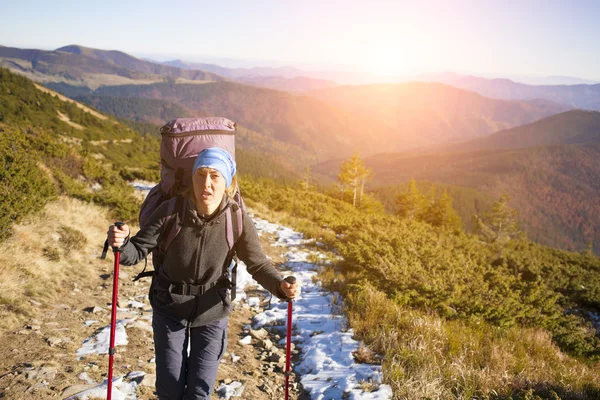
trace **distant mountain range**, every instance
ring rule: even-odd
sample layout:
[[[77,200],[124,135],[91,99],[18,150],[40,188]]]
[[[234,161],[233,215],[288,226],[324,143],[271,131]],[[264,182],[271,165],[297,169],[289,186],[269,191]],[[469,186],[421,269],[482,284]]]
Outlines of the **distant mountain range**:
[[[310,73],[296,68],[290,67],[269,68],[265,67],[261,68],[227,68],[213,64],[193,63],[188,63],[181,60],[166,61],[163,64],[186,69],[200,70],[209,71],[234,80],[256,86],[285,91],[291,91],[302,92],[335,86],[338,84],[331,80],[323,79],[316,77],[309,77]]]
[[[103,84],[113,84],[117,83],[113,77],[119,77],[131,80],[141,80],[158,81],[168,78],[178,78],[195,81],[221,81],[225,78],[210,72],[183,69],[140,60],[120,51],[110,51],[93,49],[75,45],[70,45],[51,51],[5,47],[0,47],[0,66],[4,66],[15,72],[23,73],[28,76],[36,78],[41,81],[57,81],[57,77],[69,82],[89,85],[90,81],[97,82],[96,86]]]
[[[310,95],[328,103],[338,106],[354,114],[369,114],[372,119],[390,126],[394,132],[394,137],[387,139],[386,151],[401,151],[405,149],[467,139],[486,135],[500,130],[525,124],[569,109],[569,107],[542,100],[530,101],[506,101],[487,98],[477,94],[438,83],[407,83],[405,84],[381,84],[354,86],[343,86],[327,89],[312,91]]]
[[[499,149],[520,148],[564,144],[594,145],[600,143],[600,111],[572,110],[545,118],[535,122],[514,128],[500,131],[488,136],[452,146],[442,146],[446,151],[485,149]]]
[[[94,91],[82,92],[81,87],[70,87],[63,84],[47,84],[52,88],[72,97],[94,94],[94,104],[105,111],[122,109],[124,113],[128,106],[102,108],[99,97],[114,98],[137,98],[168,102],[184,108],[192,115],[215,115],[234,116],[236,121],[253,131],[261,133],[273,139],[296,146],[319,161],[334,157],[346,157],[358,150],[363,156],[388,151],[402,151],[431,144],[463,141],[527,123],[563,111],[567,108],[543,101],[529,102],[514,102],[490,99],[445,85],[421,83],[331,88],[326,91],[311,92],[311,96],[302,96],[231,82],[216,82],[201,84],[179,84],[165,82],[143,85],[103,86]],[[136,115],[134,119],[153,123],[155,117],[143,111],[141,115]],[[118,116],[131,118],[130,114]],[[164,109],[173,109],[165,104]]]
[[[481,95],[493,98],[509,100],[522,100],[543,99],[575,108],[594,110],[600,110],[600,84],[549,85],[545,85],[537,86],[518,83],[508,79],[488,79],[471,76],[467,76],[454,74],[444,74],[421,79],[428,81],[440,82],[481,94]]]

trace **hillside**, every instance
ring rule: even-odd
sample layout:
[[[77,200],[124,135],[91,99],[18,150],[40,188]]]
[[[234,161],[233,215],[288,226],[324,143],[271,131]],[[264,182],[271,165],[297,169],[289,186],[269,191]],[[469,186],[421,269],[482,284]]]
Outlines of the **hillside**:
[[[489,99],[447,86],[420,84],[395,86],[391,85],[352,87],[330,90],[346,99],[340,104],[333,104],[307,96],[296,96],[286,93],[229,82],[215,82],[201,85],[166,83],[139,85],[104,86],[94,91],[94,96],[135,97],[167,101],[188,109],[194,115],[199,109],[203,114],[234,115],[240,125],[278,141],[299,147],[321,161],[333,157],[345,157],[358,150],[363,156],[391,151],[401,151],[434,143],[446,143],[484,135],[500,129],[532,121],[557,112],[564,109],[551,104],[516,103]],[[48,85],[70,96],[79,95],[80,89],[73,90],[64,86]],[[373,90],[382,92],[382,96],[372,94]],[[409,95],[420,100],[407,99]]]
[[[488,209],[489,209],[495,200],[491,195],[473,188],[448,184],[425,181],[417,181],[416,185],[419,192],[431,198],[437,200],[445,190],[452,200],[452,208],[459,214],[466,232],[473,232],[473,223],[472,218],[473,214],[482,215]],[[386,186],[375,187],[367,191],[370,194],[378,201],[382,203],[386,212],[395,215],[397,211],[396,201],[399,195],[407,192],[408,188],[408,182],[404,183]]]
[[[447,150],[495,149],[519,148],[560,144],[600,144],[600,112],[577,110],[572,110],[545,118],[536,122],[511,129],[500,131],[486,137],[451,146],[443,146]]]
[[[393,132],[385,124],[375,121],[363,114],[350,113],[309,97],[297,96],[282,92],[229,82],[215,82],[201,85],[187,84],[159,83],[148,85],[134,85],[104,86],[93,92],[98,96],[136,97],[154,99],[159,99],[180,105],[196,115],[213,115],[236,116],[236,122],[250,130],[282,143],[299,148],[301,152],[321,160],[340,154],[347,155],[358,149],[368,155],[386,147],[385,139],[393,136]]]
[[[600,357],[600,339],[592,324],[600,311],[600,260],[588,254],[570,253],[542,246],[519,237],[506,243],[490,244],[459,231],[451,233],[414,220],[404,220],[375,211],[359,210],[327,194],[278,183],[277,179],[244,177],[240,185],[249,206],[261,213],[288,222],[306,235],[306,246],[334,251],[330,260],[313,253],[312,274],[318,274],[323,286],[343,295],[344,305],[339,308],[341,297],[308,290],[303,295],[308,303],[296,303],[308,309],[315,306],[314,298],[327,300],[316,308],[331,307],[340,314],[319,318],[309,313],[307,341],[324,336],[315,323],[347,327],[362,344],[350,357],[378,364],[397,398],[447,398],[460,397],[532,399],[558,397],[565,400],[594,400],[598,398],[598,361]],[[74,104],[37,89],[32,82],[0,68],[0,175],[1,233],[20,219],[15,236],[2,242],[7,246],[0,282],[0,316],[12,334],[3,334],[2,358],[13,367],[0,377],[0,388],[32,396],[53,396],[76,381],[83,371],[96,382],[102,378],[100,363],[106,361],[104,356],[90,355],[86,363],[68,356],[96,327],[83,324],[91,317],[85,308],[106,305],[111,261],[100,261],[96,252],[107,218],[134,219],[140,203],[117,201],[130,189],[123,178],[147,163],[148,174],[158,158],[152,137],[144,137],[111,118],[102,119]],[[526,149],[448,154],[442,159],[403,155],[404,168],[385,178],[409,173],[410,164],[426,172],[444,171],[448,181],[470,175],[473,182],[496,183],[491,176],[518,178],[546,195],[554,195],[550,183],[582,194],[592,211],[587,216],[570,204],[581,224],[584,217],[596,226],[592,215],[599,206],[583,185],[600,182],[590,164],[596,164],[600,150],[593,146],[561,145],[550,147]],[[120,357],[124,371],[136,368],[152,371],[147,324],[131,326],[133,348]],[[226,364],[235,373],[247,371],[252,388],[271,378],[265,361],[252,358],[248,353],[238,369]],[[129,314],[142,315],[138,288],[134,283],[122,286]],[[266,163],[258,149],[246,157],[276,175],[282,165]],[[540,160],[545,162],[541,178],[532,173],[521,178],[520,172]],[[398,156],[378,156],[372,160],[396,165]],[[106,326],[108,314],[100,310],[93,318]],[[583,161],[577,174],[571,174],[574,156]],[[54,370],[55,377],[43,383],[41,376]],[[306,269],[306,257],[291,264]],[[29,262],[24,264],[13,256],[22,253]],[[364,381],[363,390],[373,390],[373,382]],[[231,330],[236,339],[242,339],[242,330]],[[84,203],[91,202],[107,206],[102,210]],[[494,197],[497,186],[485,186]],[[130,298],[139,301],[135,309],[129,305]],[[348,317],[348,323],[341,322],[341,313]],[[92,219],[90,224],[83,223],[82,216]],[[336,349],[341,336],[333,336]],[[60,202],[48,204],[50,199],[58,197]],[[236,327],[249,321],[235,320]],[[57,328],[63,321],[69,330]],[[517,187],[518,179],[507,183]],[[249,130],[248,135],[263,135]]]
[[[365,343],[365,352],[374,351],[384,355],[382,365],[394,392],[394,398],[433,398],[564,399],[595,399],[599,396],[597,355],[600,349],[597,331],[582,318],[596,322],[600,303],[599,259],[586,254],[569,253],[544,247],[523,239],[516,239],[504,244],[488,244],[476,236],[447,232],[416,221],[355,209],[350,205],[323,194],[277,185],[274,181],[247,182],[245,189],[248,198],[262,203],[267,209],[284,212],[288,221],[343,259],[331,265],[325,264],[320,276],[325,286],[342,293],[353,333]],[[589,368],[567,367],[570,357],[556,353],[557,347],[571,355],[586,347],[589,352]],[[579,379],[590,381],[583,389]]]
[[[0,66],[6,67],[15,72],[20,73],[41,82],[65,82],[77,85],[85,85],[89,87],[97,87],[103,84],[133,83],[135,81],[142,83],[156,82],[169,78],[173,79],[178,78],[196,81],[219,81],[225,78],[212,73],[196,70],[189,70],[143,61],[122,52],[93,49],[75,45],[70,45],[51,51],[5,47],[0,47]]]
[[[142,136],[136,131],[114,119],[104,116],[93,110],[44,88],[39,89],[30,80],[0,68],[0,167],[0,178],[4,184],[0,188],[0,240],[10,234],[10,227],[23,217],[38,210],[49,201],[61,194],[111,207],[116,217],[126,220],[137,220],[140,204],[127,181],[137,179],[157,181],[159,177],[159,139],[155,136]],[[286,182],[293,182],[298,179],[284,158],[257,153],[263,143],[250,132],[243,131],[241,143],[257,143],[255,148],[241,146],[239,154],[239,170],[252,176],[266,176]]]
[[[532,240],[547,245],[573,251],[584,251],[591,243],[600,243],[600,183],[600,169],[597,162],[600,157],[600,143],[589,145],[556,145],[517,149],[479,150],[460,152],[435,152],[420,154],[382,154],[364,159],[365,163],[375,174],[371,188],[405,183],[412,179],[471,188],[489,197],[498,198],[505,192],[512,197],[511,206],[519,211],[522,226]],[[318,167],[323,170],[335,170],[334,165],[330,164]],[[598,246],[594,245],[595,254],[600,254]],[[471,219],[466,214],[461,217]]]
[[[167,121],[172,119],[192,116],[191,112],[185,108],[173,103],[157,99],[135,98],[87,95],[72,96],[73,99],[79,102],[87,104],[104,113],[112,115],[122,119],[156,124],[161,126]]]
[[[277,90],[293,92],[307,92],[313,90],[332,87],[337,85],[335,82],[326,80],[303,77],[302,76],[291,78],[287,78],[276,76],[246,76],[235,79],[238,81],[247,84]]]
[[[529,85],[512,81],[508,79],[488,79],[469,76],[461,76],[459,75],[440,80],[453,86],[481,94],[488,97],[507,100],[521,100],[542,99],[576,108],[595,110],[600,110],[600,84],[545,85]]]
[[[499,130],[519,126],[569,109],[564,106],[547,102],[506,101],[487,98],[477,94],[442,84],[413,82],[404,84],[384,84],[338,87],[310,92],[311,96],[353,112],[366,113],[374,120],[384,122],[394,130],[393,147],[383,151],[401,151],[405,149],[484,136]]]
[[[249,159],[253,157],[254,161],[247,163],[246,157],[238,161],[243,171],[254,176],[267,176],[275,178],[287,179],[298,176],[298,171],[303,170],[307,164],[313,164],[316,160],[315,155],[296,146],[272,138],[249,129],[237,123],[236,145]],[[124,123],[140,131],[156,137],[160,137],[159,129],[164,123],[175,118],[196,116],[193,112],[175,103],[163,100],[138,97],[126,97],[87,95],[83,96],[73,96],[76,100],[94,107],[104,113],[112,115],[118,118]],[[262,158],[262,162],[256,161]],[[278,168],[273,168],[274,164]]]

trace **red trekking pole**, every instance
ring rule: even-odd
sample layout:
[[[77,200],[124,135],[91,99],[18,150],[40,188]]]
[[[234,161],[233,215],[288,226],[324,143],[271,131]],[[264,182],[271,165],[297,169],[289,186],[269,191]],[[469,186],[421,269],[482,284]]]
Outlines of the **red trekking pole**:
[[[118,247],[112,247],[115,259],[114,262],[113,287],[110,334],[110,342],[108,351],[109,357],[109,364],[107,386],[107,400],[112,400],[112,389],[113,367],[115,348],[116,313],[117,311],[118,289],[118,279],[120,260],[120,254],[123,250]],[[119,229],[125,224],[122,222],[115,222],[115,226]],[[103,255],[105,255],[108,242],[106,243]]]
[[[292,323],[292,299],[288,299],[287,318],[287,326],[286,349],[286,358],[285,381],[285,400],[289,400],[289,378],[291,374],[290,369],[291,347]],[[286,283],[294,284],[296,282],[296,278],[293,276],[289,276],[285,278]]]

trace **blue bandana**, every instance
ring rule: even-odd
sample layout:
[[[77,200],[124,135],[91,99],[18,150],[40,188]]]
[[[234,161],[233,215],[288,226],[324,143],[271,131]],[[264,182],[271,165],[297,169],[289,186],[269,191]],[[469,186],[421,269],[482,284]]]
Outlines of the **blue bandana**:
[[[192,177],[198,168],[211,168],[216,170],[223,176],[226,181],[226,187],[231,187],[232,179],[236,172],[236,165],[230,154],[226,151],[219,148],[214,147],[205,149],[199,153],[195,161],[192,173]]]

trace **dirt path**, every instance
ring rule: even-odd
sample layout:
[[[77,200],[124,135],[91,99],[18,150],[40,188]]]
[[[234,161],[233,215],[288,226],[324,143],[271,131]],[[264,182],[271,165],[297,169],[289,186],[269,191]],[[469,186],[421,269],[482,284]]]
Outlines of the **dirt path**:
[[[32,301],[36,308],[35,316],[18,329],[0,332],[0,398],[21,399],[62,399],[77,392],[96,385],[106,378],[108,359],[106,355],[87,355],[80,359],[75,354],[85,340],[110,323],[110,302],[112,291],[112,254],[105,262],[95,258],[89,262],[97,265],[97,274],[84,281],[70,283],[70,291],[62,299],[60,304],[45,304]],[[241,344],[239,340],[251,333],[248,328],[253,314],[258,311],[239,305],[230,317],[228,350],[223,360],[215,387],[237,381],[244,385],[243,395],[237,398],[260,400],[283,399],[284,376],[283,371],[285,358],[283,349],[264,349],[254,337],[250,345]],[[155,369],[151,328],[146,319],[151,313],[146,295],[149,284],[148,279],[133,283],[133,275],[141,270],[141,266],[133,267],[122,267],[120,275],[119,298],[120,318],[138,318],[126,330],[129,343],[125,346],[117,346],[114,374],[116,378],[138,370],[147,374],[137,389],[137,396],[141,399],[154,399],[153,382]],[[282,263],[283,248],[270,246],[271,237],[261,237],[265,250],[275,263]],[[301,398],[294,382],[291,399]],[[280,338],[269,334],[271,342],[276,343]]]
[[[102,120],[106,120],[107,117],[88,107],[65,96],[45,87],[38,84],[34,83],[35,87],[39,90],[46,93],[50,94],[58,98],[63,101],[68,102],[74,103],[78,107]]]

